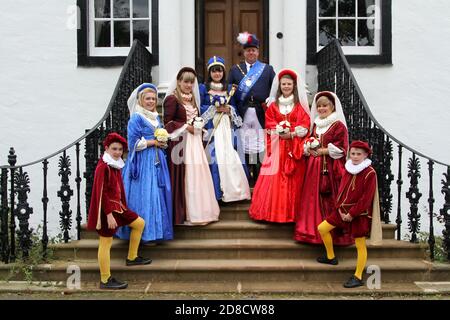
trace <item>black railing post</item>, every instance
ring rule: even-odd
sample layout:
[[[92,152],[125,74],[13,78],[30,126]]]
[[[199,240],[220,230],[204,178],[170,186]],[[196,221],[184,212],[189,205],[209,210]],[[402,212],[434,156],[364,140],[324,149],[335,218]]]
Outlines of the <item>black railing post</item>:
[[[430,256],[431,260],[434,260],[435,255],[434,250],[435,252],[435,244],[434,227],[433,223],[434,215],[434,203],[435,201],[433,191],[433,178],[434,166],[434,162],[430,160],[428,163],[429,175],[429,197],[428,201],[429,205],[429,236],[428,243],[430,247]]]
[[[47,254],[48,239],[47,218],[47,211],[49,199],[48,196],[47,184],[48,164],[49,163],[47,159],[46,159],[42,162],[43,166],[43,195],[42,199],[43,207],[43,232],[42,241],[43,257],[46,258]]]
[[[447,171],[444,175],[445,179],[442,180],[442,188],[441,192],[444,194],[445,200],[443,207],[440,211],[441,216],[444,220],[444,228],[443,232],[444,240],[443,239],[445,249],[447,253],[447,258],[450,262],[450,166],[447,167]]]
[[[410,179],[410,186],[409,190],[406,194],[406,196],[409,200],[410,204],[410,211],[408,214],[409,221],[408,222],[409,230],[411,233],[411,237],[410,242],[414,243],[418,242],[417,234],[420,228],[420,218],[421,216],[418,212],[418,204],[420,199],[423,194],[419,192],[418,185],[418,181],[421,176],[420,171],[420,162],[415,153],[413,153],[413,157],[409,161],[408,167],[409,169],[408,176]]]
[[[0,216],[1,222],[0,226],[1,236],[1,255],[3,263],[9,263],[9,251],[10,249],[8,232],[8,218],[9,214],[8,205],[8,186],[7,182],[8,178],[8,171],[6,168],[2,168],[1,172],[0,187],[0,192],[1,190],[0,197],[1,202],[0,205]]]
[[[65,243],[68,243],[70,238],[69,234],[72,224],[71,215],[72,217],[72,210],[70,210],[70,199],[73,194],[73,190],[70,188],[69,181],[69,176],[72,174],[70,169],[71,163],[70,158],[66,154],[65,150],[59,161],[59,176],[61,176],[61,189],[57,192],[57,196],[61,199],[62,205],[62,209],[59,214],[60,216],[60,227],[63,232],[63,236]]]
[[[403,148],[400,144],[398,147],[399,151],[398,150],[399,158],[398,170],[397,185],[398,192],[397,199],[397,216],[396,220],[397,230],[397,240],[400,241],[401,239],[401,226],[402,222],[401,209],[401,203],[402,187],[403,183],[402,176],[402,152]]]
[[[10,184],[10,226],[9,224],[10,232],[10,261],[14,263],[16,258],[15,239],[15,231],[16,227],[15,220],[15,192],[15,181],[14,183],[15,175],[15,170],[14,165],[15,166],[17,162],[17,157],[14,148],[11,147],[9,153],[8,158],[8,162],[11,167],[10,170],[10,175],[11,179]]]
[[[22,258],[29,258],[29,251],[32,246],[32,241],[31,237],[32,231],[29,227],[29,220],[30,216],[33,212],[33,209],[29,205],[27,201],[29,196],[27,195],[30,191],[30,182],[28,174],[24,172],[22,167],[20,167],[19,172],[16,172],[15,181],[15,192],[17,195],[18,202],[15,211],[15,215],[19,221],[19,228],[18,232],[20,248],[22,252]]]
[[[76,166],[77,164],[76,173],[76,180],[75,178],[77,189],[77,212],[76,216],[77,226],[77,239],[80,240],[81,238],[81,223],[82,219],[81,212],[81,201],[80,197],[81,191],[81,185],[80,164],[80,143],[76,143]]]

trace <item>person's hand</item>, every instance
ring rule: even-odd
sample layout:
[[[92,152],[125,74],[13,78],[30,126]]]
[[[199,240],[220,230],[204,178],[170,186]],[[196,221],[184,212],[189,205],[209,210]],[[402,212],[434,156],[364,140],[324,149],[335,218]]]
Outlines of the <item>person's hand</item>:
[[[291,140],[292,138],[291,133],[286,133],[281,135],[280,134],[280,138],[284,140]]]
[[[353,217],[349,214],[347,214],[343,216],[343,221],[347,222],[351,222],[353,219]]]
[[[194,134],[195,133],[195,129],[192,125],[188,125],[187,130],[189,133]]]
[[[314,149],[308,148],[308,151],[310,154],[311,155],[314,157],[318,157],[320,155],[318,151],[318,149]]]
[[[108,215],[107,214],[107,218],[108,228],[111,229],[116,229],[118,226],[116,221],[112,213]]]
[[[224,113],[229,114],[230,112],[230,107],[227,105],[222,105],[217,108],[217,112],[222,113]]]
[[[168,143],[166,142],[159,142],[159,148],[166,149],[168,148]]]

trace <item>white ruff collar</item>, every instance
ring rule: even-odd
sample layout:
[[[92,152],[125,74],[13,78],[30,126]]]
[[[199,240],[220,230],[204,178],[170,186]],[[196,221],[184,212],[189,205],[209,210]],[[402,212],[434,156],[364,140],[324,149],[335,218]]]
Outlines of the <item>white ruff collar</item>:
[[[372,161],[369,159],[365,159],[364,161],[357,165],[354,165],[350,159],[346,162],[345,166],[346,170],[353,175],[357,175],[358,174],[367,168],[372,164]]]
[[[121,158],[118,160],[113,159],[111,155],[106,152],[103,155],[102,160],[107,164],[112,167],[116,169],[122,169],[125,165],[125,164],[122,158]]]
[[[281,95],[278,100],[279,100],[279,105],[285,106],[289,106],[294,104],[294,96],[293,94],[286,98],[285,97]]]
[[[158,112],[154,112],[147,110],[139,105],[137,105],[136,110],[139,113],[143,115],[147,118],[151,120],[156,120],[158,115]]]
[[[316,118],[314,122],[319,129],[320,127],[320,129],[329,127],[329,126],[338,120],[337,118],[337,114],[336,112],[332,112],[327,118],[323,119],[322,119],[319,117]]]
[[[210,85],[210,89],[214,90],[215,91],[223,91],[223,84],[221,83],[211,82]]]

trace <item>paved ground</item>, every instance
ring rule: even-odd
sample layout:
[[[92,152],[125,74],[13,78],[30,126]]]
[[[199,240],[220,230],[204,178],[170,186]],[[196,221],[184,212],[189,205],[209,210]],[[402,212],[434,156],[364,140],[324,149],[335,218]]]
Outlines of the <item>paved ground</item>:
[[[268,300],[274,299],[279,300],[401,300],[407,299],[420,300],[450,300],[450,282],[439,282],[429,283],[425,282],[394,284],[384,284],[380,290],[370,290],[366,288],[354,289],[344,289],[340,283],[305,283],[304,293],[241,293],[216,293],[212,294],[186,293],[171,293],[149,292],[149,285],[137,284],[130,284],[129,289],[118,291],[109,291],[99,290],[96,283],[83,284],[83,290],[68,290],[64,283],[30,283],[18,281],[0,282],[0,300],[32,300],[36,299],[63,300],[111,300],[115,299],[122,300],[135,300],[139,299],[152,300]]]

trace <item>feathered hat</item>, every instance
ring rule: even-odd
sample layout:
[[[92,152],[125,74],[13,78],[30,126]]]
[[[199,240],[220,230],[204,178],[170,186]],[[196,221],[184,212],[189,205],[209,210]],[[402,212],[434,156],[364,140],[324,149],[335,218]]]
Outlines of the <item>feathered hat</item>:
[[[251,47],[259,48],[260,43],[256,36],[256,35],[248,33],[249,32],[243,32],[245,33],[240,33],[238,37],[237,38],[238,42],[242,45],[244,49]]]

